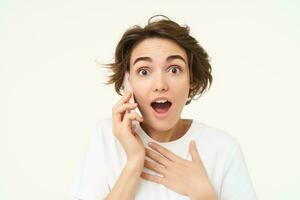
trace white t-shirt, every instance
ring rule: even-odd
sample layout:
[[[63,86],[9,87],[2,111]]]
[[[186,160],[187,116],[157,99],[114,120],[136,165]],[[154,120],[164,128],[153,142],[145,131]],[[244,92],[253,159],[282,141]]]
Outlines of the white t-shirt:
[[[138,124],[137,127],[137,132],[141,138],[146,147],[149,141],[153,141],[165,147],[179,156],[188,160],[192,160],[189,151],[189,143],[192,139],[196,141],[197,148],[205,168],[219,200],[255,200],[257,199],[245,162],[240,145],[232,136],[223,131],[193,120],[189,130],[180,138],[174,141],[163,143],[157,142],[148,136]],[[123,148],[112,132],[112,119],[104,119],[98,123],[92,134],[88,150],[80,171],[72,190],[72,195],[75,199],[88,200],[99,200],[105,198],[111,190],[116,182],[126,162],[126,155]],[[189,197],[181,195],[169,189],[163,185],[152,182],[141,178],[140,184],[136,192],[135,200],[168,200],[178,200],[189,199]],[[152,174],[156,173],[144,167],[144,171]]]

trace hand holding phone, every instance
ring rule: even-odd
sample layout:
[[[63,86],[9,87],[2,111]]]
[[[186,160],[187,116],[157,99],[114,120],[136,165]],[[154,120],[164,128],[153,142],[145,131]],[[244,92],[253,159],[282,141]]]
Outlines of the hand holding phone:
[[[121,90],[121,94],[124,95],[127,91],[131,92],[131,95],[132,93],[130,100],[129,98],[129,103],[135,103],[134,98],[134,96],[132,88],[129,81],[129,73],[127,72],[126,71],[123,79],[123,83],[122,85],[123,89]],[[139,122],[135,120],[133,121],[132,122],[132,130],[135,131],[136,131],[137,125]],[[138,112],[138,108],[136,108],[135,111],[140,115],[141,115],[139,111]],[[128,112],[130,111],[125,111]]]
[[[112,113],[112,132],[117,139],[123,147],[126,154],[128,162],[143,166],[144,165],[145,151],[143,142],[139,136],[136,132],[136,124],[144,120],[138,112],[134,112],[137,107],[137,104],[133,104],[134,100],[132,90],[130,86],[128,78],[129,78],[129,74],[125,74],[123,88],[121,88],[122,98],[113,106]],[[131,95],[124,95],[126,91],[131,91]]]

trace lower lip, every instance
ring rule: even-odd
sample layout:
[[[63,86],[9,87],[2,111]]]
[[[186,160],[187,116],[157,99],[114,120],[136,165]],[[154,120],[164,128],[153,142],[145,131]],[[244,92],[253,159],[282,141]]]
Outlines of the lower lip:
[[[167,112],[161,113],[156,112],[152,107],[151,107],[154,114],[157,119],[165,119],[169,114],[170,110],[172,106],[173,105],[171,105],[168,110]]]

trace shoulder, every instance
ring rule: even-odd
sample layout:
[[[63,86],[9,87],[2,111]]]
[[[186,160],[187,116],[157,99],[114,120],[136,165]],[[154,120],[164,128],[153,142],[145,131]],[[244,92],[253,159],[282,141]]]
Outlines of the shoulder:
[[[107,130],[111,131],[112,127],[112,119],[110,118],[105,118],[103,119],[102,119],[98,121],[97,120],[96,126],[95,128],[99,131],[107,131]]]
[[[195,121],[194,127],[193,131],[196,133],[194,133],[196,141],[200,143],[204,146],[212,150],[220,152],[227,152],[227,153],[235,151],[239,147],[239,143],[237,139],[232,135],[226,131],[204,123]]]
[[[110,118],[105,118],[96,122],[95,126],[94,127],[92,132],[92,136],[93,138],[97,138],[101,140],[101,141],[114,140],[114,136],[112,132],[112,119]]]

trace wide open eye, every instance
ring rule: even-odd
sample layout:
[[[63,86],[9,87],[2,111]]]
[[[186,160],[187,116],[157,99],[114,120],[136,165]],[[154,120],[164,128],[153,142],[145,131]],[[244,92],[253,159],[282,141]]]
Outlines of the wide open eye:
[[[171,73],[176,74],[180,73],[181,72],[181,68],[179,66],[175,65],[174,65],[172,66],[171,66],[169,71],[171,71]]]
[[[148,70],[144,68],[140,68],[138,71],[139,75],[144,76],[148,75],[149,71]]]

